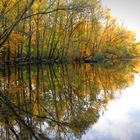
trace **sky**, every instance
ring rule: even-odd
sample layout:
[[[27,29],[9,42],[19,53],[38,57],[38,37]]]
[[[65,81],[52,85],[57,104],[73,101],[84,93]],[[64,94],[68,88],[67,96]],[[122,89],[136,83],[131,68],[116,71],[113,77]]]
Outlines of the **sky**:
[[[139,42],[140,40],[140,0],[102,0],[102,3],[104,7],[109,7],[107,8],[111,9],[111,15],[115,16],[118,20],[118,21],[121,25],[122,22],[123,25],[136,32],[136,38]]]

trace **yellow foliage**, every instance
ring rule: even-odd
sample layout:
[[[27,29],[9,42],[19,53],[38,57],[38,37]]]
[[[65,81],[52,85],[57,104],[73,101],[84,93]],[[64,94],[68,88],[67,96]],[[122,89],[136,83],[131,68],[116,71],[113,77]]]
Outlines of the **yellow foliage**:
[[[14,32],[10,35],[9,40],[15,44],[18,44],[20,42],[24,42],[25,38],[26,37],[24,37],[19,33]]]
[[[39,4],[38,3],[34,3],[32,7],[34,11],[37,11],[39,7]]]

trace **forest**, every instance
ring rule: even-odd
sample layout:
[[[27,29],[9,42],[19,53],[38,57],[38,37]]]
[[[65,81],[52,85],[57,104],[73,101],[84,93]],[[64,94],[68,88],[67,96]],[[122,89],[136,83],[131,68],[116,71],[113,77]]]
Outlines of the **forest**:
[[[103,8],[100,0],[1,0],[0,3],[0,60],[2,64],[11,64],[34,63],[38,63],[42,62],[47,63],[72,62],[74,61],[83,62],[92,62],[109,60],[114,59],[131,58],[140,55],[140,43],[136,41],[136,37],[134,32],[128,29],[122,25],[118,24],[116,19],[111,16],[109,9]]]

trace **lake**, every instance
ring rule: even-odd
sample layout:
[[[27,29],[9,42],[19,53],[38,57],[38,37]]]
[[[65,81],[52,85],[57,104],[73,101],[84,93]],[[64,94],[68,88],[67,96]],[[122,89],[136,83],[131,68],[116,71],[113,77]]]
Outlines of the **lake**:
[[[6,66],[0,69],[0,139],[3,140],[73,140],[140,140],[140,89],[139,91],[140,84],[140,60],[132,60],[134,61],[110,62],[98,64],[80,64],[38,65],[16,66]]]

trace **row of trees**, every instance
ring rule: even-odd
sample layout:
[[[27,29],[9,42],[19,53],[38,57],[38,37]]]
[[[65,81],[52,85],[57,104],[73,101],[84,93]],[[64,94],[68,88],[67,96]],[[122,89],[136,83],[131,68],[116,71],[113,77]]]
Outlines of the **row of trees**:
[[[124,27],[117,24],[116,20],[110,16],[110,13],[108,9],[104,9],[102,8],[100,0],[35,0],[0,0],[0,49],[1,57],[2,61],[12,62],[13,61],[32,61],[33,59],[38,60],[51,60],[55,61],[66,60],[84,60],[88,59],[93,60],[97,58],[103,58],[107,57],[110,58],[114,58],[138,55],[140,54],[139,47],[139,43],[136,43],[135,36],[133,32],[129,31]]]

